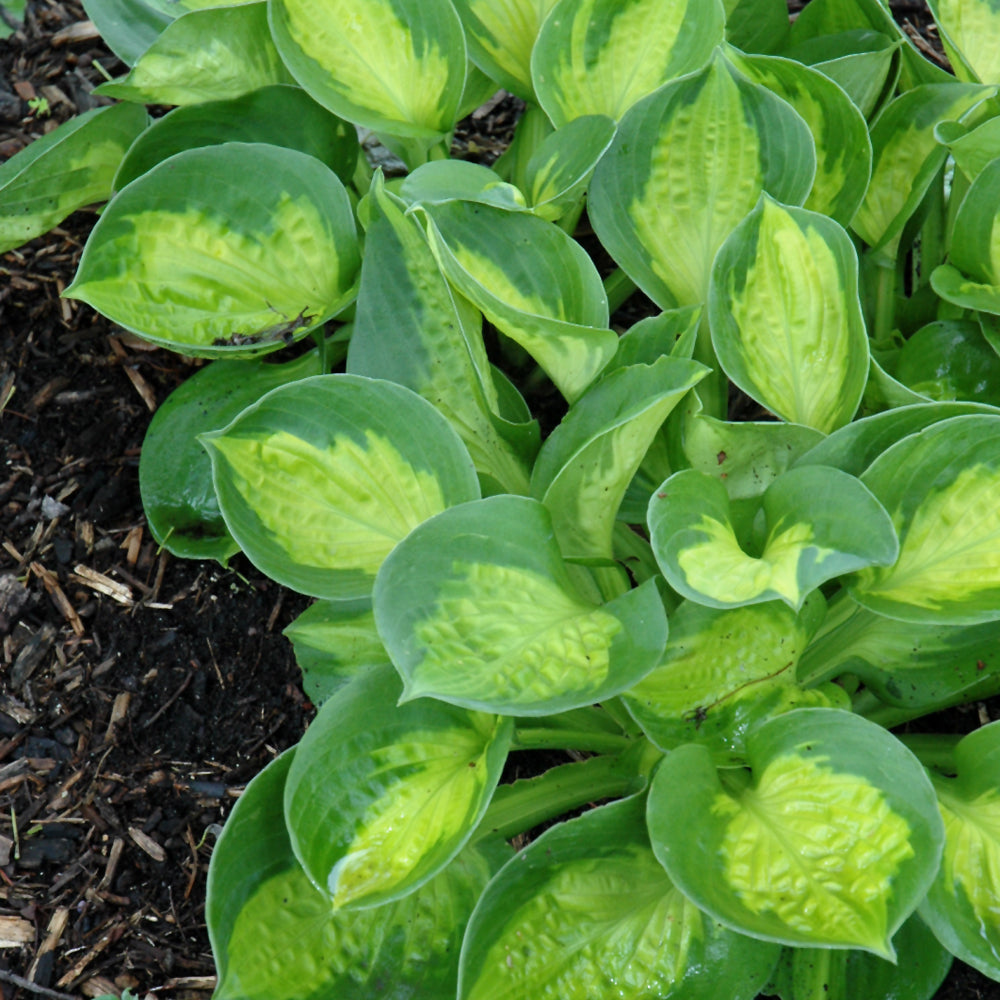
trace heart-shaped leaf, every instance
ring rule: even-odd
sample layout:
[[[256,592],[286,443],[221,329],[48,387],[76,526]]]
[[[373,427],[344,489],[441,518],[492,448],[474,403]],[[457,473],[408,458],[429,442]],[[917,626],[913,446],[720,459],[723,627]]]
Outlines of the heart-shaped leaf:
[[[449,506],[478,497],[479,489],[473,466],[458,436],[433,406],[401,385],[349,375],[328,375],[309,378],[272,391],[221,430],[201,437],[212,459],[214,482],[227,526],[249,558],[276,581],[314,596],[343,600],[369,596],[376,571],[395,544],[420,523]]]
[[[781,474],[764,492],[762,505],[768,529],[759,556],[749,554],[734,527],[729,498],[721,481],[694,470],[684,470],[667,479],[651,498],[648,515],[653,551],[667,582],[682,595],[707,607],[726,608],[780,599],[797,611],[809,593],[824,582],[861,566],[892,564],[899,549],[891,520],[871,492],[856,478],[838,470],[817,466],[806,466]],[[842,513],[849,508],[857,517],[847,522]]]
[[[626,995],[632,1000],[751,1000],[768,976],[776,957],[776,948],[729,932],[704,915],[675,888],[653,855],[643,821],[643,799],[633,798],[596,809],[551,828],[502,868],[485,890],[471,918],[461,952],[459,1000],[522,1000],[531,997],[565,1000]]]
[[[353,296],[360,257],[352,208],[341,180],[317,159],[295,150],[259,143],[227,143],[184,151],[162,162],[117,194],[91,233],[74,280],[64,294],[82,300],[144,339],[186,354],[207,356],[260,354],[276,350],[340,311]]]
[[[849,422],[861,401],[869,368],[868,342],[858,294],[858,258],[847,233],[833,220],[814,212],[781,205],[764,195],[755,210],[737,227],[721,247],[713,265],[708,305],[713,345],[723,368],[739,387],[785,420],[806,425],[826,433]]]
[[[397,674],[388,666],[367,671],[336,693],[323,706],[297,748],[284,793],[286,823],[295,854],[313,883],[331,899],[333,908],[366,908],[403,898],[440,872],[462,848],[479,822],[500,777],[512,734],[511,720],[466,711],[428,698],[396,708],[401,688]]]
[[[929,780],[912,754],[881,727],[848,713],[826,708],[805,708],[783,714],[760,725],[746,739],[751,772],[715,771],[708,749],[691,743],[668,754],[655,774],[649,795],[648,821],[654,851],[677,886],[702,909],[725,924],[752,936],[788,944],[863,949],[893,960],[891,937],[923,898],[937,870],[944,833]]]
[[[591,704],[622,692],[657,664],[667,637],[666,616],[653,580],[602,606],[582,597],[570,578],[559,551],[548,512],[538,501],[507,495],[455,507],[418,528],[393,551],[379,573],[373,596],[377,626],[394,664],[404,679],[406,700],[429,695],[465,707],[518,715],[542,715]]]

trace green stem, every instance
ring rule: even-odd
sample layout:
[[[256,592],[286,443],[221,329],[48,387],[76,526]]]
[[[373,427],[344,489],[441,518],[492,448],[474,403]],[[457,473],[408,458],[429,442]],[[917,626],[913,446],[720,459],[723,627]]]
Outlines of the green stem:
[[[634,737],[640,736],[642,731],[626,708],[620,698],[613,698],[602,702],[601,706],[614,721],[618,724],[622,731]]]
[[[619,267],[604,279],[604,287],[608,300],[609,313],[613,314],[619,308],[638,290],[638,285]]]
[[[693,357],[710,369],[709,373],[697,386],[696,393],[702,404],[704,415],[725,421],[728,416],[728,380],[718,361],[712,344],[707,309],[701,315]]]
[[[858,630],[855,619],[866,614],[848,595],[845,590],[841,590],[829,601],[825,617],[819,629],[809,642],[797,666],[797,680],[802,687],[812,687],[831,679],[842,671],[844,648],[850,644],[844,640],[854,638]]]
[[[574,235],[585,205],[585,200],[582,195],[571,208],[555,222],[557,225],[570,236]]]
[[[511,751],[545,749],[570,749],[605,754],[621,753],[631,745],[632,741],[629,737],[617,734],[557,728],[526,728],[516,730],[510,746]]]
[[[854,712],[886,728],[893,728],[922,717],[951,708],[994,697],[1000,695],[1000,673],[988,675],[972,689],[966,689],[932,705],[914,707],[886,705],[867,689],[863,689],[854,696],[852,705]]]
[[[623,756],[602,756],[555,767],[537,777],[499,786],[474,836],[474,841],[493,834],[508,839],[569,811],[601,799],[624,796],[630,789],[638,775],[631,755]]]
[[[955,765],[955,749],[962,738],[962,734],[921,733],[896,734],[898,739],[916,756],[924,766],[945,773],[954,774],[957,769]]]
[[[873,337],[873,346],[877,348],[885,348],[892,345],[892,334],[895,327],[895,300],[897,281],[897,269],[896,262],[884,257],[872,261],[876,277]]]

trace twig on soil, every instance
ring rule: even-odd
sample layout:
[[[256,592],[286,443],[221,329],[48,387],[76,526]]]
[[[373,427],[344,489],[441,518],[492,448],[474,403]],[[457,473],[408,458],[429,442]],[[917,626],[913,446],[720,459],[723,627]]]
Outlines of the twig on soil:
[[[141,728],[146,729],[158,720],[177,700],[186,689],[190,683],[194,675],[194,670],[190,670],[182,683],[169,699],[148,719],[142,723]]]
[[[16,974],[0,969],[0,981],[6,982],[17,987],[22,988],[39,995],[59,1000],[77,1000],[76,996],[42,986]]]

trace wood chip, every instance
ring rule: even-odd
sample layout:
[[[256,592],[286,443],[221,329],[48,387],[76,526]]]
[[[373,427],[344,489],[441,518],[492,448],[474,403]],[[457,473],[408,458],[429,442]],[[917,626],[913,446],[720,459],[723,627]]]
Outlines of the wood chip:
[[[57,987],[63,988],[78,978],[87,965],[103,951],[107,948],[110,943],[120,937],[124,925],[116,924],[104,933],[95,945],[71,967],[69,971],[58,980]]]
[[[150,412],[155,412],[157,408],[157,403],[155,393],[153,389],[136,368],[129,365],[124,365],[124,370],[127,376],[135,388]]]
[[[127,586],[113,579],[82,564],[77,564],[74,568],[74,573],[70,575],[70,579],[106,596],[125,606],[130,607],[135,603],[131,589]]]
[[[34,99],[37,95],[34,87],[30,81],[17,81],[12,84],[15,91],[22,100],[27,101]]]
[[[133,568],[135,567],[139,557],[143,537],[144,529],[142,525],[137,525],[130,530],[119,548],[126,550],[126,560],[129,566]]]
[[[131,699],[131,694],[128,692],[120,692],[116,697],[113,705],[111,714],[104,738],[106,742],[111,742],[115,735],[117,728],[126,717]]]
[[[116,837],[112,844],[104,873],[98,885],[99,890],[108,888],[115,876],[117,869],[124,847],[124,839]]]
[[[92,20],[86,20],[71,24],[55,33],[51,39],[53,46],[57,47],[78,42],[94,41],[101,37]]]
[[[12,915],[0,915],[0,949],[15,948],[35,942],[35,932],[34,925],[21,917]]]
[[[213,976],[189,976],[174,978],[169,980],[164,984],[164,988],[169,990],[178,989],[186,989],[212,991],[217,987],[217,977]]]
[[[45,938],[28,971],[28,978],[33,981],[40,963],[46,955],[57,949],[67,925],[70,912],[68,907],[58,907],[53,913],[49,921]]]
[[[32,562],[30,567],[32,572],[40,579],[56,607],[69,623],[75,633],[82,636],[85,630],[83,624],[72,605],[61,588],[55,575],[46,569],[39,562]]]
[[[154,839],[137,827],[129,826],[128,831],[130,837],[136,845],[155,861],[162,862],[166,860],[166,851]]]

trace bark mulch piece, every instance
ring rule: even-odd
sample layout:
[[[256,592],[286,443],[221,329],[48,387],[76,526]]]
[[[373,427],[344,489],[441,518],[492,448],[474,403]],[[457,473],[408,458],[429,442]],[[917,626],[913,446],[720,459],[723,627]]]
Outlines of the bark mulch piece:
[[[80,211],[49,234],[0,257],[0,731],[0,998],[75,997],[122,991],[206,1000],[215,982],[204,922],[205,874],[215,836],[245,784],[276,755],[299,739],[314,711],[301,692],[291,648],[279,633],[309,602],[273,584],[238,556],[229,567],[175,560],[158,550],[145,525],[137,484],[138,456],[151,412],[199,364],[140,344],[79,303],[58,298],[75,271],[94,213]],[[0,161],[62,121],[101,102],[91,92],[100,81],[125,69],[100,42],[76,0],[31,0],[23,29],[0,44]],[[491,163],[506,145],[520,107],[510,99],[493,104],[463,124],[456,154]],[[939,996],[943,1000],[997,1000],[999,986],[958,964]],[[923,4],[894,4],[929,46],[936,41]],[[1000,716],[997,702],[969,709],[955,724],[972,728],[982,712]],[[50,113],[32,110],[43,97]]]

